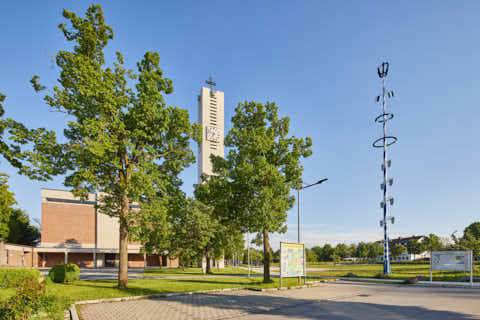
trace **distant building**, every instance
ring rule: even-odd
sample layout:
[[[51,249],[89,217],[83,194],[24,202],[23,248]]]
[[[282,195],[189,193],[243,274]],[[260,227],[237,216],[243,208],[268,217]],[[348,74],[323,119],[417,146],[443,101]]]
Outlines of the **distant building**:
[[[390,251],[390,261],[408,261],[421,260],[430,257],[429,252],[425,251],[419,254],[415,254],[408,252],[408,248],[407,245],[409,240],[413,240],[418,242],[422,242],[425,236],[411,236],[409,237],[400,237],[393,239],[389,239],[389,248],[391,249],[395,244],[400,244],[406,247],[407,249],[405,253],[399,256],[392,256]],[[383,261],[383,255],[376,259]],[[383,240],[378,242],[383,245]]]

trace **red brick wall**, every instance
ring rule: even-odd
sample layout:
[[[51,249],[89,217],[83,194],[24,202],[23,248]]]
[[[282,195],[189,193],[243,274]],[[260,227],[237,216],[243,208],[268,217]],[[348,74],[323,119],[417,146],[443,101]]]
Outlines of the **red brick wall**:
[[[158,255],[147,255],[147,266],[152,266],[152,267],[156,266],[160,266],[160,260]]]
[[[33,267],[32,258],[32,252],[25,252],[25,257],[24,255],[25,262],[25,266],[28,267]]]
[[[45,266],[43,267],[52,267],[58,264],[63,264],[65,261],[65,256],[63,252],[49,252],[45,253],[40,253],[41,259],[39,259],[39,260],[43,261],[43,255],[45,255]],[[39,261],[39,266],[42,267],[43,265]]]
[[[7,252],[8,257],[7,260],[7,264],[8,266],[17,267],[21,267],[23,266],[22,259],[22,251],[12,250],[6,250]],[[24,265],[28,266],[27,264]]]
[[[144,267],[144,258],[143,254],[128,254],[128,266],[131,267]]]
[[[177,267],[179,266],[179,262],[178,258],[173,259],[169,259],[168,257],[167,262],[167,266],[170,267]]]
[[[42,202],[42,224],[41,241],[44,242],[63,243],[69,241],[76,243],[87,244],[95,244],[95,211],[93,205],[64,203]]]
[[[69,252],[68,255],[68,263],[76,264],[80,267],[94,267],[93,253],[73,253]]]

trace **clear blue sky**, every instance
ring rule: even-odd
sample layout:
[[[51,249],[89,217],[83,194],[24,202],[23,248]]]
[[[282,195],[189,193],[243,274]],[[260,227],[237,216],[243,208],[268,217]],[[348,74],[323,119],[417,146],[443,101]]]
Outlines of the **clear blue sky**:
[[[225,93],[225,118],[228,131],[233,110],[240,100],[277,101],[281,114],[291,118],[291,134],[312,137],[314,154],[304,162],[306,183],[328,176],[328,183],[303,191],[301,200],[303,232],[307,245],[381,239],[382,231],[378,225],[382,212],[380,208],[381,152],[371,147],[372,141],[381,135],[381,127],[372,121],[381,109],[373,100],[380,91],[380,82],[376,74],[376,65],[387,59],[391,64],[388,86],[397,93],[390,110],[396,115],[388,130],[400,140],[391,150],[394,205],[392,212],[398,222],[391,228],[392,236],[432,233],[447,236],[457,229],[460,234],[469,223],[479,220],[480,145],[479,140],[480,34],[479,1],[290,1],[101,1],[108,24],[114,28],[114,38],[107,50],[109,57],[116,51],[123,52],[128,65],[132,68],[146,50],[159,51],[165,75],[173,80],[175,91],[166,102],[189,109],[192,121],[197,119],[196,98],[205,79],[211,74]],[[91,1],[9,1],[3,3],[0,15],[1,63],[0,92],[6,94],[6,115],[33,127],[45,126],[61,133],[66,120],[65,115],[51,112],[29,85],[29,80],[35,73],[51,88],[59,72],[50,59],[59,49],[69,47],[56,26],[62,21],[61,12],[63,6],[82,15]],[[62,189],[62,177],[50,182],[33,182],[19,175],[2,159],[0,171],[10,174],[11,187],[19,203],[32,217],[40,217],[41,187]],[[272,238],[296,240],[296,206],[288,216],[289,233]],[[184,171],[184,189],[189,195],[196,180],[196,165]]]

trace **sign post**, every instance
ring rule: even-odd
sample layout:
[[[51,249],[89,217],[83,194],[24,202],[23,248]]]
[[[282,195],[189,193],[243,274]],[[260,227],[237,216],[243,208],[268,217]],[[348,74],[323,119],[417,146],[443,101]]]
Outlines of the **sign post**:
[[[300,278],[304,276],[306,284],[306,269],[305,248],[304,244],[280,242],[280,287],[282,287],[283,282],[283,278],[290,277],[296,277]]]
[[[471,250],[468,251],[433,251],[431,254],[430,264],[431,262],[430,271],[430,282],[432,282],[432,271],[470,271],[470,283],[473,287],[473,254]]]

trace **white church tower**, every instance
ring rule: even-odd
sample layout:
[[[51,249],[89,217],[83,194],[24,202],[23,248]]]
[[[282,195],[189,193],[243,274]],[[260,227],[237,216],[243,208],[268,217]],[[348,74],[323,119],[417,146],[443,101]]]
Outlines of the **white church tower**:
[[[210,77],[206,82],[210,87],[202,87],[200,95],[198,97],[198,111],[199,123],[202,127],[202,141],[199,146],[198,163],[198,184],[202,183],[201,174],[212,175],[212,166],[210,158],[211,153],[217,156],[224,157],[224,92],[212,89],[216,85]],[[224,268],[224,258],[218,260],[213,262],[212,267]],[[206,265],[206,260],[203,256],[202,263],[202,268],[205,273]]]
[[[199,146],[198,163],[198,183],[201,183],[201,174],[212,175],[212,166],[210,158],[210,154],[215,154],[213,155],[224,157],[224,92],[212,89],[216,85],[211,78],[205,82],[211,87],[202,87],[200,95],[198,97],[198,107],[199,123],[202,127],[202,141]]]

